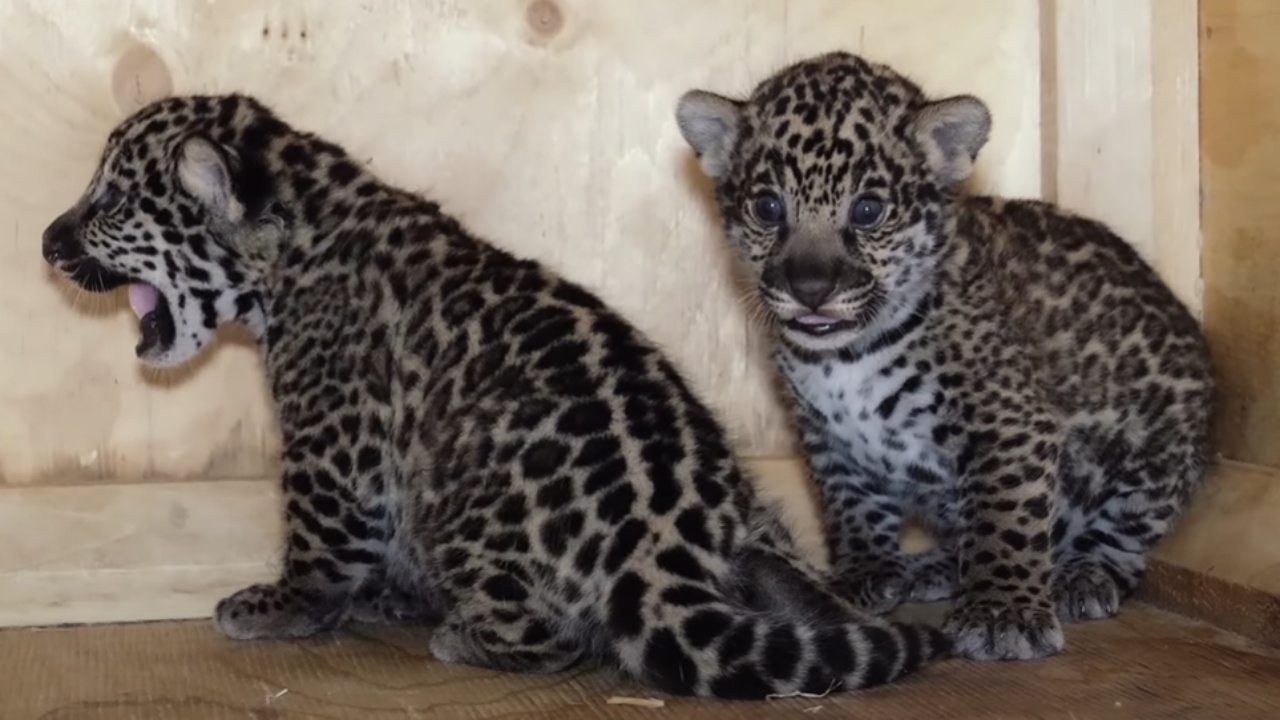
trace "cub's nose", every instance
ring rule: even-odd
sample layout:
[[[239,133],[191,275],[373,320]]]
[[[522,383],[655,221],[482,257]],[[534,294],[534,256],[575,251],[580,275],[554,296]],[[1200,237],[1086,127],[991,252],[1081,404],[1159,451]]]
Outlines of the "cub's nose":
[[[836,288],[839,268],[835,262],[806,262],[798,260],[793,260],[785,263],[783,269],[789,291],[796,301],[814,311],[822,306],[824,302],[830,298]]]
[[[51,222],[44,231],[42,237],[42,254],[47,263],[53,264],[73,258],[78,254],[77,243],[74,233],[74,227],[68,213],[64,213]]]

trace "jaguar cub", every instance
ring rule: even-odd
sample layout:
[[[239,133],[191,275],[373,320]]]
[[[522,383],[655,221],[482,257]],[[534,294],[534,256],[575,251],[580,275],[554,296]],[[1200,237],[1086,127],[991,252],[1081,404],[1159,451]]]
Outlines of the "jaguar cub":
[[[801,560],[785,528],[757,498],[716,418],[654,344],[584,288],[476,238],[430,200],[385,184],[333,142],[290,126],[253,97],[234,95],[173,97],[144,107],[112,131],[86,194],[43,233],[47,261],[88,291],[126,286],[142,329],[137,354],[147,364],[172,367],[197,355],[222,323],[242,322],[259,340],[283,438],[282,485],[288,538],[278,582],[243,589],[218,603],[215,625],[231,638],[299,638],[334,629],[347,620],[420,619],[438,624],[429,647],[437,659],[517,672],[554,672],[586,660],[602,662],[668,692],[736,698],[868,686],[891,681],[947,650],[939,630],[863,616]]]
[[[934,99],[889,67],[839,51],[802,60],[765,79],[743,100],[692,90],[678,101],[678,126],[714,184],[726,235],[752,273],[776,338],[776,361],[792,392],[798,430],[825,509],[830,548],[844,594],[867,610],[885,613],[904,601],[956,600],[946,626],[958,653],[977,659],[1027,659],[1054,654],[1065,644],[1060,621],[1108,617],[1139,583],[1150,547],[1166,533],[1202,481],[1209,459],[1211,384],[1207,347],[1197,322],[1135,251],[1104,225],[1042,202],[967,195],[962,189],[992,124],[986,104],[969,95]],[[932,528],[938,549],[908,556],[899,549],[900,525],[913,516]]]

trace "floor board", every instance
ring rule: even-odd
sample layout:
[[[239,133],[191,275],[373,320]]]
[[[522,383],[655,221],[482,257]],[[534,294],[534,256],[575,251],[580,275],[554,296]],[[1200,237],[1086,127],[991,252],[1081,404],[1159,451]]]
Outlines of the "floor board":
[[[1015,664],[980,664],[952,659],[906,681],[862,693],[750,703],[725,703],[661,697],[593,672],[537,677],[507,675],[437,663],[426,656],[426,629],[356,628],[326,640],[295,643],[237,644],[218,637],[207,622],[177,622],[0,631],[0,718],[7,720],[132,719],[248,720],[427,718],[540,718],[544,719],[697,717],[702,720],[755,720],[817,718],[940,720],[1000,719],[1125,720],[1280,718],[1280,654],[1200,623],[1134,604],[1114,620],[1068,627],[1068,652],[1047,661]],[[665,701],[662,707],[612,706],[605,701],[612,696],[656,697]]]

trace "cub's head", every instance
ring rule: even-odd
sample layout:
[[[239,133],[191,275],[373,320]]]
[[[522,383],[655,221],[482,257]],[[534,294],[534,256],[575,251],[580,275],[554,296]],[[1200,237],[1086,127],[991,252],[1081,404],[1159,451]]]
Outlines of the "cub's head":
[[[42,247],[45,260],[61,274],[87,291],[104,292],[127,285],[130,303],[140,322],[141,338],[135,352],[144,363],[159,367],[175,366],[193,357],[213,338],[220,323],[239,320],[261,333],[262,304],[254,282],[254,266],[274,225],[264,212],[272,182],[260,163],[261,148],[285,128],[267,109],[249,97],[229,95],[169,98],[150,104],[122,122],[109,136],[97,168],[82,198],[45,228]]]
[[[809,351],[830,351],[851,345],[889,309],[913,302],[927,283],[943,248],[945,227],[952,204],[990,130],[990,114],[982,101],[966,95],[931,102],[914,83],[888,68],[846,53],[831,53],[798,62],[760,83],[746,99],[732,99],[698,89],[685,93],[677,105],[679,131],[698,155],[702,171],[713,180],[726,233],[757,281],[762,300],[779,322],[785,340]]]

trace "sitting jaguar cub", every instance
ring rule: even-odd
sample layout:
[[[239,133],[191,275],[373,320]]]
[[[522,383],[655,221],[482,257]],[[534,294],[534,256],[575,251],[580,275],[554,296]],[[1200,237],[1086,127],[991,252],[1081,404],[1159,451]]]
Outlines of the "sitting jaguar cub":
[[[752,272],[778,341],[775,360],[791,389],[803,446],[822,496],[832,557],[846,594],[866,609],[885,613],[904,601],[957,600],[946,625],[959,653],[977,659],[1025,659],[1054,654],[1065,644],[1059,620],[1109,617],[1140,582],[1148,551],[1169,529],[1204,478],[1210,454],[1211,376],[1202,328],[1138,254],[1102,224],[1042,202],[968,196],[961,188],[989,134],[987,106],[971,95],[935,100],[890,68],[839,51],[799,61],[760,83],[745,100],[692,90],[678,101],[677,123],[714,185],[727,237]],[[913,515],[932,527],[938,549],[905,556],[898,547],[902,521]]]
[[[801,560],[786,530],[757,498],[716,418],[654,344],[587,290],[473,236],[429,200],[387,185],[331,142],[289,126],[255,98],[229,95],[175,97],[146,106],[113,130],[85,196],[46,229],[42,248],[47,261],[88,291],[126,286],[142,327],[137,356],[150,365],[173,366],[197,355],[222,323],[242,322],[259,338],[281,431],[287,543],[278,582],[243,589],[217,604],[216,626],[231,638],[297,638],[336,628],[346,619],[417,618],[438,622],[429,649],[440,660],[519,672],[556,672],[583,660],[601,661],[668,692],[738,698],[869,686],[891,681],[945,651],[947,639],[936,629],[864,617]]]

